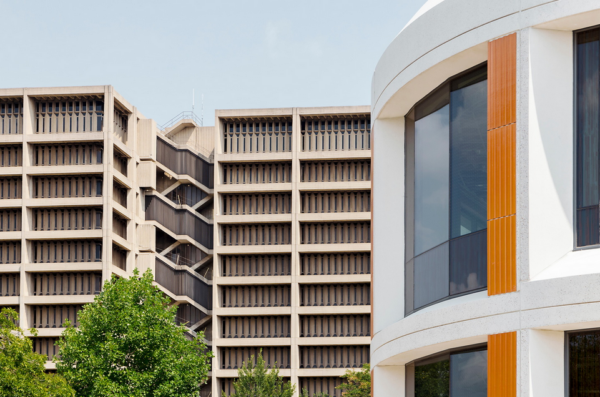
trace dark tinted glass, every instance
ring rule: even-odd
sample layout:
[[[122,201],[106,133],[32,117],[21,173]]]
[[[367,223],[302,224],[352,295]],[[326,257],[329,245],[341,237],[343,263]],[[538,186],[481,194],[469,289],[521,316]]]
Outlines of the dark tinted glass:
[[[445,360],[427,364],[415,366],[414,384],[415,390],[414,397],[449,397],[450,393],[450,361],[446,358]]]
[[[448,270],[449,254],[449,243],[447,242],[419,256],[414,259],[414,304],[415,308],[421,307],[447,297],[449,293],[449,274]]]
[[[450,220],[451,224],[451,238],[458,237],[487,228],[487,80],[451,92],[450,117],[450,150],[451,190],[450,194],[451,210]],[[481,73],[476,70],[475,77],[479,77]]]
[[[600,54],[600,41],[598,41],[598,31],[591,31],[579,34],[579,38],[577,62],[577,117],[578,139],[578,167],[577,171],[578,183],[578,208],[594,205],[598,205],[598,170],[599,124]]]
[[[414,262],[415,261],[411,260],[406,263],[405,268],[405,314],[407,315],[413,312],[414,308]]]
[[[600,224],[598,206],[577,210],[577,238],[578,246],[584,246],[598,244],[599,242],[599,226]]]
[[[435,112],[415,122],[415,256],[448,240],[449,208],[449,109],[447,105]]]
[[[598,223],[599,181],[600,109],[600,30],[596,30],[578,33],[577,56],[577,108],[576,112],[577,122],[577,206],[579,210],[577,216],[577,242],[578,246],[598,244]]]
[[[473,233],[450,241],[450,295],[458,294],[484,288],[487,284],[487,229],[477,233]]]
[[[570,334],[568,338],[569,350],[569,397],[586,397],[600,395],[600,331],[593,331]]]
[[[451,355],[450,360],[450,382],[451,388],[450,395],[453,397],[487,397],[487,350],[464,353],[459,353]]]

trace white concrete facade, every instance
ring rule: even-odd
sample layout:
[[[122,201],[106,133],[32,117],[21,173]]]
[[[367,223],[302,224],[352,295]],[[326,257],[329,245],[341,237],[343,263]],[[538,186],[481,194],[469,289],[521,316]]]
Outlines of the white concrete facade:
[[[600,327],[600,297],[597,286],[600,279],[600,253],[598,249],[578,250],[574,248],[574,64],[574,31],[600,24],[600,0],[510,0],[506,1],[430,0],[390,44],[377,65],[372,82],[372,115],[374,130],[373,310],[374,334],[371,346],[371,362],[374,373],[374,397],[405,396],[403,383],[405,364],[449,349],[486,342],[488,335],[516,331],[518,335],[517,396],[565,396],[565,332]],[[517,32],[517,292],[489,297],[485,290],[439,303],[404,317],[404,117],[416,103],[449,78],[487,60],[488,41]]]

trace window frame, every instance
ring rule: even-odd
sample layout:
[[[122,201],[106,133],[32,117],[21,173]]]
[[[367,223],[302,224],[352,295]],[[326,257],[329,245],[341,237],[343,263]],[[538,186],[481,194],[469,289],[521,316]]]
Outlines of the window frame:
[[[403,260],[404,272],[404,283],[403,287],[404,295],[404,319],[428,307],[453,299],[467,295],[488,290],[487,281],[485,287],[450,295],[450,288],[448,285],[448,296],[422,306],[415,308],[414,305],[415,287],[414,264],[416,257],[431,251],[447,243],[450,250],[450,243],[454,240],[478,233],[487,232],[487,228],[462,236],[451,238],[449,232],[448,240],[426,250],[418,255],[415,255],[414,248],[415,238],[414,234],[415,230],[414,223],[414,204],[415,198],[413,197],[413,207],[412,226],[408,227],[408,207],[405,200],[404,211],[404,243],[405,247]],[[414,164],[412,166],[408,164],[408,152],[406,120],[410,117],[413,124],[413,140],[415,133],[415,125],[417,120],[416,113],[417,107],[435,95],[447,85],[449,98],[448,107],[450,104],[450,95],[452,91],[451,82],[455,80],[467,75],[488,64],[488,60],[484,61],[450,77],[445,80],[433,89],[425,96],[415,103],[405,115],[404,154],[404,181],[405,193],[409,191],[407,187],[408,175],[408,170],[411,169],[413,174],[412,181],[414,186],[415,181],[414,174]],[[413,296],[412,300],[413,310],[408,313],[406,296],[407,266],[409,262],[412,262],[413,271],[412,280],[412,292]],[[413,253],[411,258],[407,260],[407,249],[408,237],[413,247],[411,249]],[[426,117],[440,109],[438,109],[421,118]],[[408,231],[412,229],[412,234],[410,237]],[[415,159],[413,152],[412,158],[413,164]],[[414,196],[415,190],[413,185],[412,190]],[[450,265],[448,265],[449,270],[450,272]]]

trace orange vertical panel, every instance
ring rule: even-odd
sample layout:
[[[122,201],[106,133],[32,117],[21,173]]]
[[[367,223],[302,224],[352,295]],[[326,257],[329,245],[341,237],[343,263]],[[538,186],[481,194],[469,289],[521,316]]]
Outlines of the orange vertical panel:
[[[493,335],[488,335],[488,397],[516,397],[517,393],[517,332],[510,332],[501,334]]]
[[[513,215],[488,221],[488,296],[512,292],[516,291],[517,282],[516,271],[516,215]]]
[[[494,129],[503,126],[516,122],[516,60],[517,38],[515,33],[488,43],[488,130]]]
[[[488,296],[516,291],[516,145],[516,71],[517,37],[515,33],[493,41],[488,44]]]
[[[513,124],[488,131],[488,219],[494,219],[516,213],[516,124]]]

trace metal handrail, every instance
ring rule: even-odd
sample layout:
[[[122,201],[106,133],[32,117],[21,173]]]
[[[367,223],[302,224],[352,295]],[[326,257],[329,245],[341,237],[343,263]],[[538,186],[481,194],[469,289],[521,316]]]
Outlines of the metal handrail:
[[[183,111],[164,124],[159,126],[162,132],[166,130],[166,129],[171,127],[181,120],[190,119],[200,126],[202,126],[203,122],[201,118],[196,115],[193,111]]]

